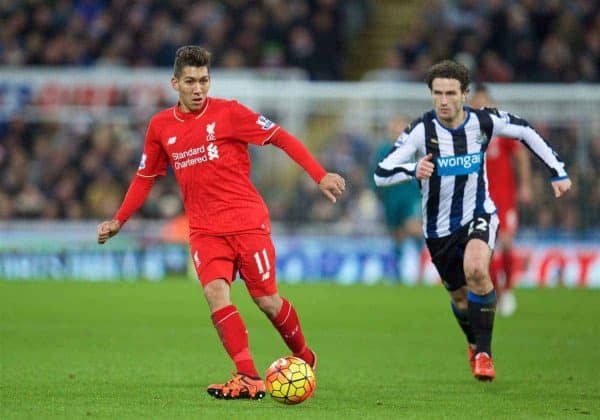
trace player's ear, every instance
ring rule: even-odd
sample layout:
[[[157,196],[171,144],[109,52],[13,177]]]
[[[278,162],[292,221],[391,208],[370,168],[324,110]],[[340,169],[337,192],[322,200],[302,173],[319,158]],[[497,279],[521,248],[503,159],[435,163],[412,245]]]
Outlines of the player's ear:
[[[171,84],[172,88],[176,91],[178,91],[178,79],[174,76],[172,76],[171,80]]]

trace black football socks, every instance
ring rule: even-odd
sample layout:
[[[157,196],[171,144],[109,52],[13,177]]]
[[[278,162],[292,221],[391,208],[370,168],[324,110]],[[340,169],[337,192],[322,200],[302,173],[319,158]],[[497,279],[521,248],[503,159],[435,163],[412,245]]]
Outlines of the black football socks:
[[[494,290],[484,295],[478,295],[469,290],[467,297],[468,303],[468,317],[473,330],[477,338],[477,352],[484,352],[491,356],[491,344],[494,319],[496,304],[496,292]]]
[[[476,335],[473,329],[469,319],[468,313],[468,309],[464,310],[461,310],[457,307],[455,305],[453,301],[451,301],[451,307],[454,315],[458,323],[465,335],[467,339],[470,344],[476,345]]]

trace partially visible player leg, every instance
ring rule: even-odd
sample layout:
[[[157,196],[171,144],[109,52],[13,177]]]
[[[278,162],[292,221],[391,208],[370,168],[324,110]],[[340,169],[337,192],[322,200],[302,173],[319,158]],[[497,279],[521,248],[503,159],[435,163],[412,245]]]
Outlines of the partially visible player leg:
[[[467,349],[467,356],[472,373],[474,368],[477,338],[470,321],[468,311],[467,292],[468,288],[464,286],[454,291],[450,291],[452,311],[468,342]]]
[[[242,256],[240,271],[250,294],[258,306],[268,317],[294,355],[301,358],[314,367],[317,358],[306,343],[296,310],[290,302],[279,295],[277,291],[275,257],[275,251],[270,235],[244,235],[243,241],[238,244]]]
[[[514,268],[515,255],[513,245],[515,236],[518,226],[518,220],[516,208],[510,208],[505,213],[505,220],[500,231],[498,239],[501,245],[502,251],[501,265],[504,276],[504,282],[502,294],[499,298],[498,305],[498,311],[501,316],[512,316],[516,310],[516,299],[512,289]]]
[[[468,342],[467,349],[467,357],[472,373],[474,369],[474,363],[475,347],[477,340],[477,336],[474,329],[468,314],[467,290],[464,270],[462,267],[464,241],[466,241],[466,232],[460,232],[448,238],[428,239],[427,246],[432,256],[432,260],[442,278],[443,284],[450,296],[451,300],[451,307],[453,314],[464,334]]]
[[[229,300],[229,284],[222,278],[209,283],[204,289],[206,298],[212,311],[211,318],[223,345],[236,367],[237,372],[230,380],[223,384],[211,384],[206,391],[215,398],[234,399],[242,398],[257,399],[262,399],[265,394],[264,384],[259,376],[249,349],[249,341],[246,326],[237,309]]]
[[[473,239],[468,242],[465,252],[464,263],[465,276],[469,290],[467,297],[469,318],[477,337],[477,352],[475,359],[474,376],[480,380],[492,380],[496,377],[491,357],[491,347],[496,301],[496,294],[490,278],[488,269],[491,256],[491,250],[487,243],[479,239]]]
[[[205,288],[205,295],[210,304],[212,313],[211,318],[225,349],[235,364],[237,372],[255,378],[259,376],[249,350],[249,341],[246,326],[237,309],[229,300],[229,285],[225,280],[219,279],[208,284]]]
[[[316,363],[316,355],[307,345],[297,313],[293,305],[286,299],[276,294],[275,295],[255,298],[257,304],[269,318],[274,326],[280,334],[287,346],[292,351],[293,355],[304,360],[314,368]]]
[[[259,376],[249,349],[249,340],[245,324],[236,307],[232,304],[230,296],[230,284],[233,280],[235,273],[234,264],[235,256],[232,249],[224,238],[193,235],[191,242],[191,248],[194,264],[199,278],[203,286],[203,291],[211,313],[211,320],[226,351],[235,365],[237,373],[226,383],[210,385],[207,389],[208,393],[215,398],[236,399],[240,398],[261,399],[265,394],[264,384]]]

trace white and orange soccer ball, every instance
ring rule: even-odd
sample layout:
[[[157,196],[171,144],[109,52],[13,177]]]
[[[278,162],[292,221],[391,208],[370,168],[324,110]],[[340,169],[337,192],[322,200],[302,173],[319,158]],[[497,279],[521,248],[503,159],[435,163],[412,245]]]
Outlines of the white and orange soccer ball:
[[[284,404],[298,404],[306,400],[312,396],[316,386],[316,380],[314,372],[310,365],[300,358],[290,356],[279,358],[270,365],[265,374],[265,382],[267,391],[273,399]]]

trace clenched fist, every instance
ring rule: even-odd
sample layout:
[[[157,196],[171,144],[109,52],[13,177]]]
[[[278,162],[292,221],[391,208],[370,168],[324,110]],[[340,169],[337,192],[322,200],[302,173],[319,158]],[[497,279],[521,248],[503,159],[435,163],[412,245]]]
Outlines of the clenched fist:
[[[433,155],[430,153],[425,156],[418,161],[416,169],[416,179],[421,180],[431,177],[434,171],[435,167],[432,161]]]

